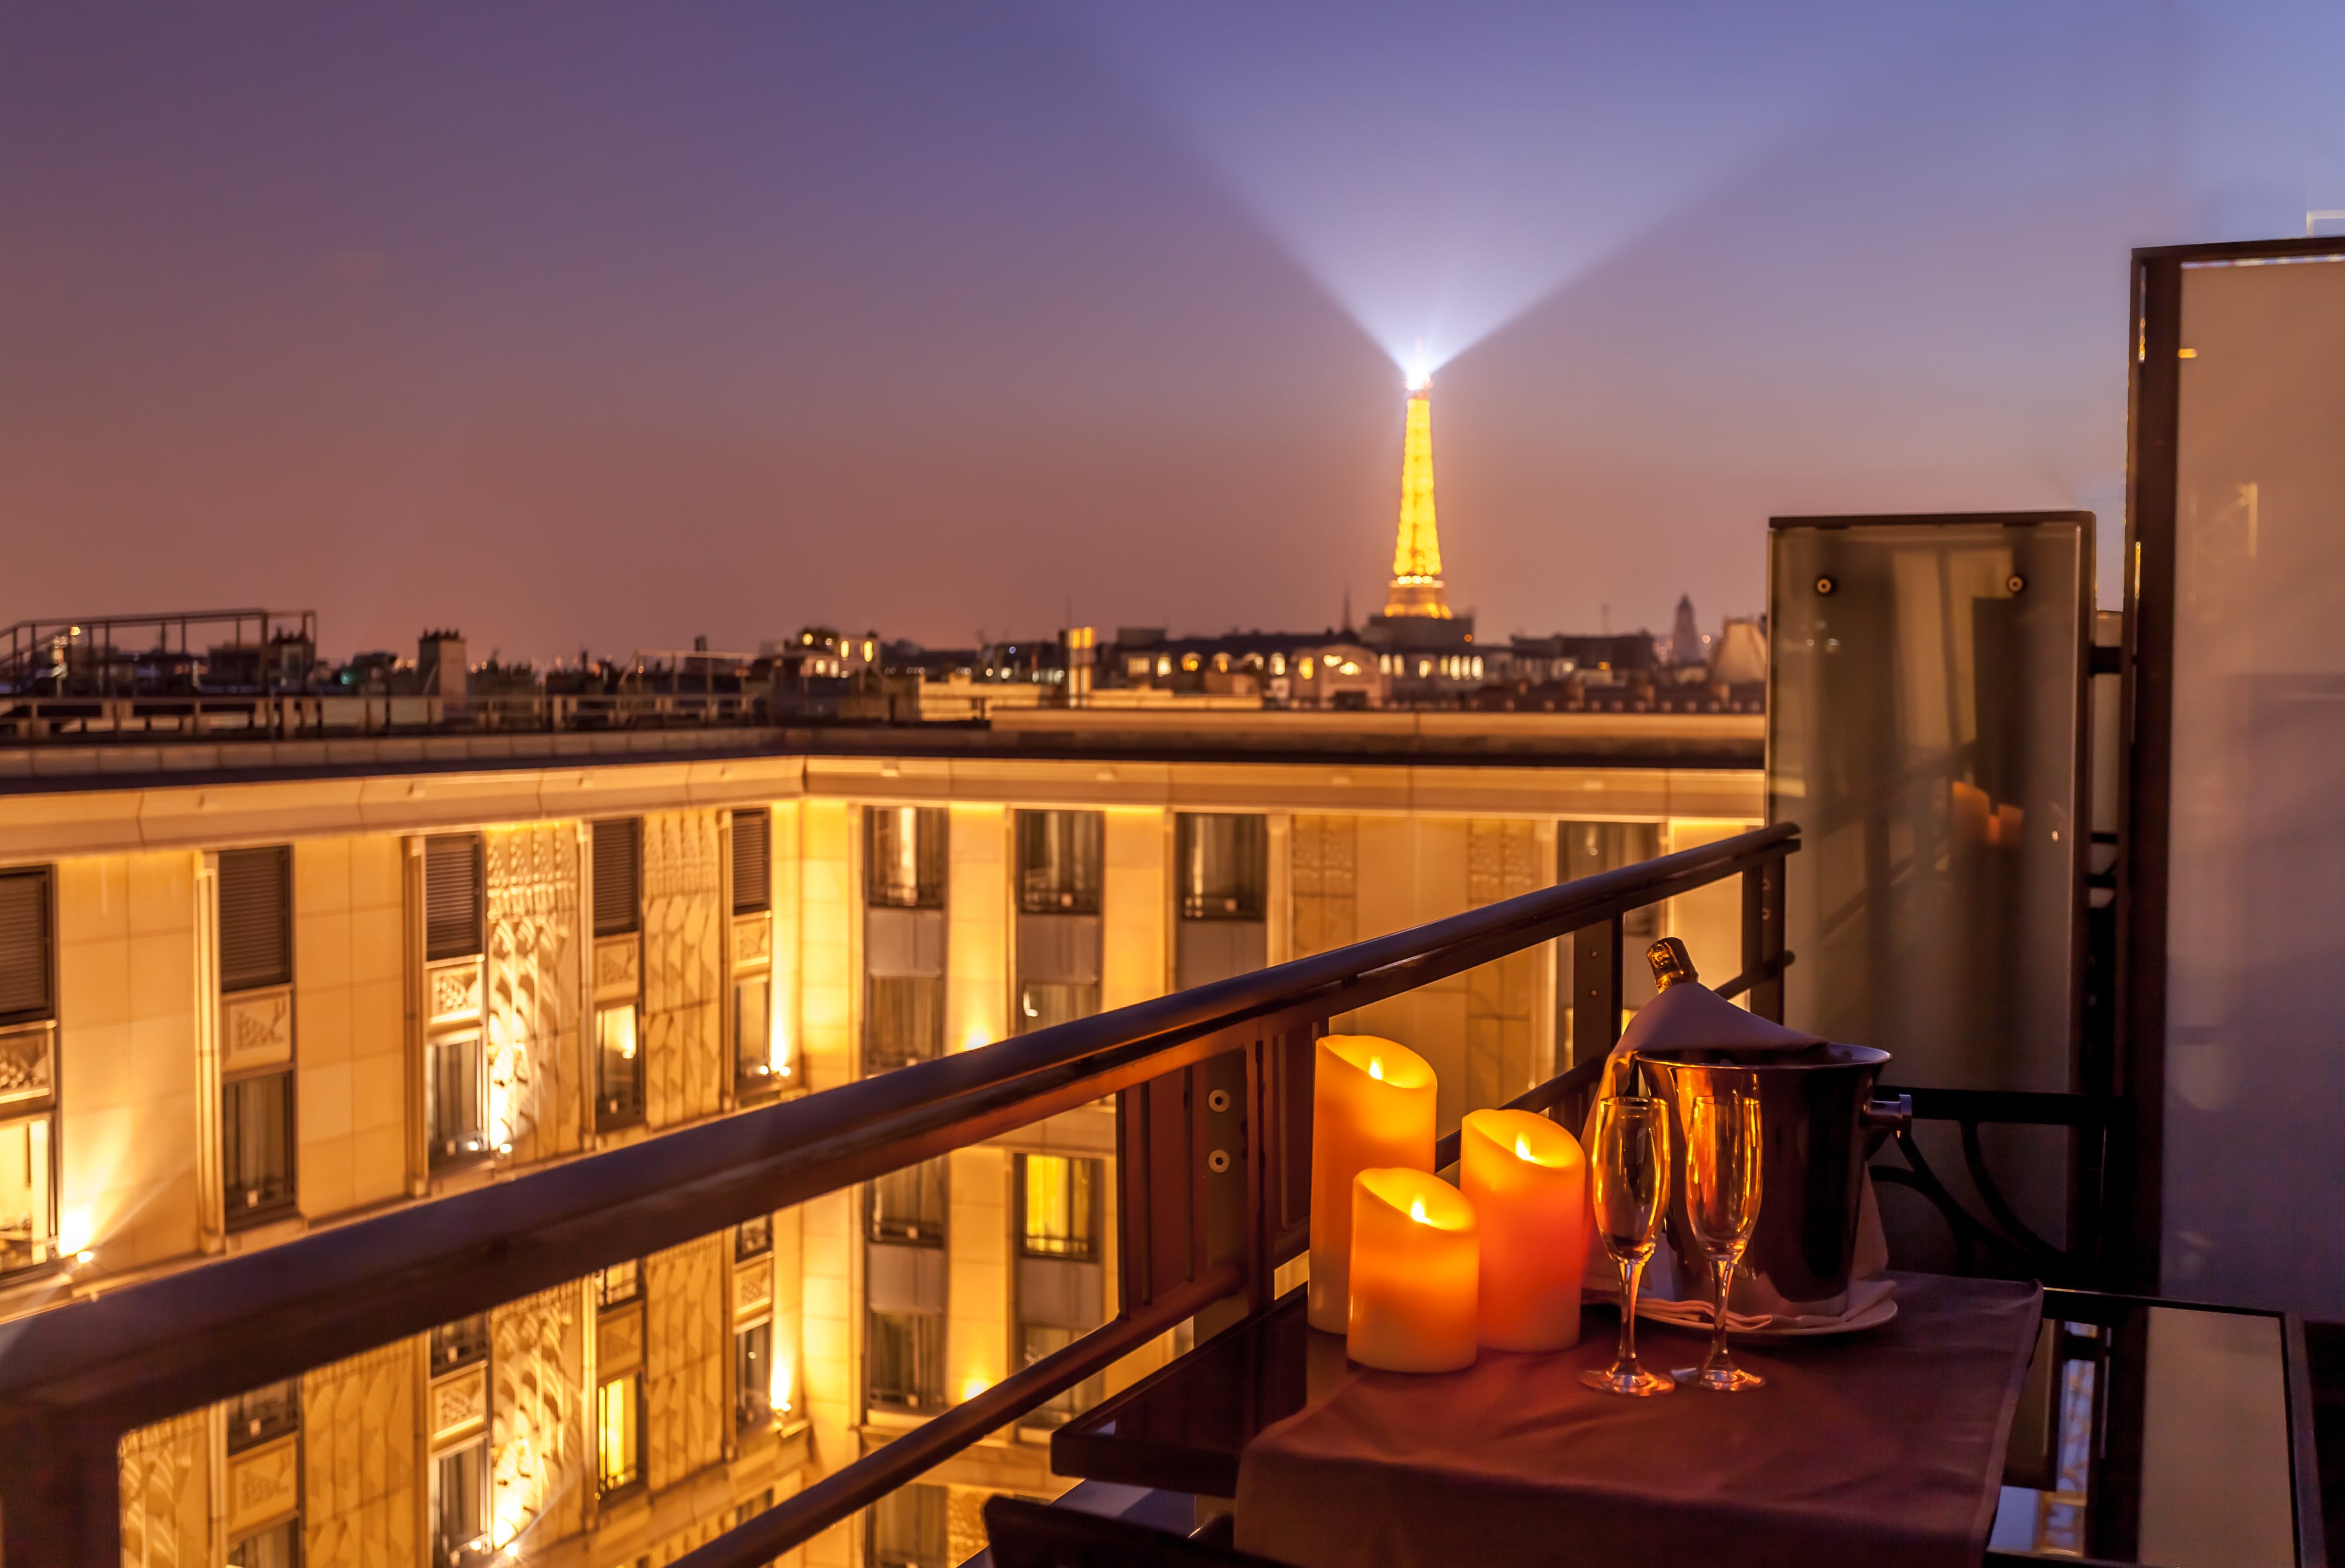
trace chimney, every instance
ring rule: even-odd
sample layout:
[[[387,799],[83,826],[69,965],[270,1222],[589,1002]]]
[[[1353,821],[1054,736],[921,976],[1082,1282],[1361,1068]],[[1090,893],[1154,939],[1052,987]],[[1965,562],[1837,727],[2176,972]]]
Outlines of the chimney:
[[[421,694],[440,696],[461,707],[467,695],[466,643],[461,632],[452,629],[426,631],[419,637],[417,668]]]

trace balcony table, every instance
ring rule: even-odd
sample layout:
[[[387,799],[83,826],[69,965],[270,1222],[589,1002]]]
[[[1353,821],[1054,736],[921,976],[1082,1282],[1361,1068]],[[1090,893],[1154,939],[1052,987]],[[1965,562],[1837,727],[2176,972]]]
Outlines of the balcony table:
[[[2058,1290],[2042,1291],[2041,1326],[2013,1314],[2029,1287],[1914,1274],[1900,1277],[1901,1317],[1883,1330],[1839,1339],[1737,1340],[1745,1365],[1782,1375],[1771,1389],[1727,1398],[1684,1388],[1659,1401],[1617,1401],[1588,1391],[1579,1408],[1559,1390],[1535,1400],[1547,1420],[1507,1422],[1528,1380],[1558,1384],[1609,1358],[1616,1317],[1591,1307],[1580,1347],[1550,1358],[1486,1355],[1476,1371],[1432,1380],[1371,1372],[1345,1362],[1341,1338],[1309,1331],[1298,1290],[1058,1430],[1052,1444],[1059,1473],[1236,1501],[1239,1545],[1298,1563],[1485,1561],[1503,1556],[1580,1563],[2000,1562],[2046,1557],[2191,1568],[2324,1562],[2300,1325],[2281,1315]],[[2002,1313],[2008,1367],[1984,1438],[1978,1411],[1987,1355],[1940,1365],[1953,1406],[1917,1420],[1913,1396],[1934,1391],[1895,1364],[1946,1311],[1974,1318]],[[1648,1322],[1638,1336],[1648,1365],[1676,1369],[1699,1362],[1703,1337]],[[1908,1478],[1862,1474],[1894,1442]],[[1457,1454],[1479,1434],[1493,1440],[1488,1475]],[[1532,1453],[1569,1455],[1568,1482]]]

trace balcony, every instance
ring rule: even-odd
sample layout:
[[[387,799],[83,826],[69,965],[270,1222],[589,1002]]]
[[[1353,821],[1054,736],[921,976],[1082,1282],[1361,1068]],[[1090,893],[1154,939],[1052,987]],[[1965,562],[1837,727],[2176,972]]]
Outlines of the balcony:
[[[119,1442],[127,1432],[520,1300],[1115,1097],[1114,1317],[955,1401],[691,1553],[692,1568],[763,1563],[887,1497],[989,1434],[1046,1426],[1063,1472],[1152,1491],[1157,1518],[1236,1492],[1236,1457],[1268,1424],[1310,1400],[1309,1346],[1281,1277],[1307,1247],[1313,1046],[1336,1018],[1552,942],[1572,1027],[1554,1075],[1509,1104],[1576,1126],[1631,995],[1639,912],[1713,887],[1740,905],[1741,969],[1715,989],[1779,1020],[1792,989],[1857,1019],[1903,1007],[1893,1085],[1913,1115],[1872,1160],[1883,1201],[1903,1206],[1892,1235],[1953,1275],[2041,1280],[2051,1289],[2005,1483],[2034,1497],[2030,1538],[1996,1536],[1998,1551],[2125,1558],[2141,1547],[2151,1401],[2175,1397],[2172,1324],[2247,1329],[2258,1373],[2279,1391],[2276,1419],[2254,1418],[2231,1521],[2300,1564],[2323,1560],[2309,1357],[2296,1314],[2161,1301],[2170,962],[2207,956],[2167,940],[2213,855],[2179,865],[2170,853],[2209,794],[2176,719],[2209,721],[2206,693],[2178,700],[2176,466],[2183,275],[2214,254],[2143,258],[2135,578],[2120,637],[2095,640],[2088,527],[2069,514],[1787,521],[1775,531],[1777,698],[1802,667],[1798,703],[1769,702],[1775,825],[1107,1013],[1047,1027],[71,1305],[13,1324],[0,1374],[0,1528],[10,1564],[116,1562],[122,1552]],[[1135,1348],[1185,1324],[1196,1348],[1147,1383],[1086,1410],[1068,1397]],[[1899,561],[1930,561],[1933,588],[1970,575],[1966,641],[1907,588],[1918,573],[1863,555],[1893,534]],[[1891,755],[1875,716],[1964,711],[1974,725],[1922,756]],[[1843,680],[1832,660],[1864,616],[1902,663]],[[2280,889],[2314,912],[2330,838],[2313,834]],[[630,1369],[624,1299],[594,1325],[610,1369]],[[2000,626],[2041,655],[2004,669],[1974,656]],[[2249,782],[2325,777],[2330,754],[2301,752]],[[2222,1045],[2213,1022],[2180,1017],[2175,1062]],[[2199,1125],[2173,1117],[2201,1142],[2254,1133],[2237,1116]],[[2040,922],[2021,943],[1986,916],[2024,906]],[[2302,705],[2334,686],[2295,678],[2269,693]],[[2307,745],[2287,712],[2250,739]],[[1962,556],[2033,551],[1985,578]],[[634,1482],[632,1452],[604,1465],[614,1496]],[[2177,1105],[2212,1116],[2218,1099],[2184,1081]],[[2089,764],[2124,785],[2101,815]],[[899,1294],[917,1306],[928,1290],[914,1259]],[[282,1441],[256,1405],[254,1441]],[[909,1249],[911,1230],[861,1240]],[[2318,1168],[2284,1149],[2289,1173]]]

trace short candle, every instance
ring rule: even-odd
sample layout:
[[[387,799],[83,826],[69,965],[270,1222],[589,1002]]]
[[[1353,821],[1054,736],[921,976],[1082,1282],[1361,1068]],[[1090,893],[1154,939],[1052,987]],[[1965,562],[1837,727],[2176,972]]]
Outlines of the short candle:
[[[1518,1351],[1549,1351],[1577,1344],[1580,1330],[1580,1292],[1586,1249],[1586,1161],[1577,1138],[1542,1116],[1524,1111],[1485,1109],[1466,1115],[1461,1130],[1460,1189],[1474,1209],[1480,1227],[1479,1339],[1484,1347]]]
[[[1374,1168],[1358,1173],[1353,1186],[1354,1220],[1346,1352],[1353,1361],[1381,1370],[1413,1372],[1449,1371],[1469,1367],[1477,1358],[1479,1238],[1475,1209],[1457,1189],[1425,1171]]]
[[[1316,1044],[1314,1082],[1312,1193],[1309,1231],[1310,1265],[1307,1319],[1311,1327],[1331,1333],[1346,1333],[1354,1178],[1363,1169],[1390,1167],[1431,1171],[1437,1107],[1436,1075],[1423,1057],[1393,1041],[1367,1036],[1327,1036]]]

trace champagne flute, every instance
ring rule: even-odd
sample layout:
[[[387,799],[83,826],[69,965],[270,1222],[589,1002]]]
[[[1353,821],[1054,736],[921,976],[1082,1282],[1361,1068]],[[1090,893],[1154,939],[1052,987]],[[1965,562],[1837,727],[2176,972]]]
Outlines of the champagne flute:
[[[1714,1277],[1716,1306],[1711,1350],[1695,1380],[1698,1386],[1713,1391],[1731,1392],[1764,1386],[1764,1377],[1736,1367],[1728,1348],[1728,1310],[1733,1276],[1751,1239],[1762,1196],[1761,1169],[1763,1149],[1759,1099],[1751,1086],[1730,1084],[1721,1073],[1707,1087],[1711,1092],[1690,1096],[1681,1102],[1686,1127],[1686,1215],[1695,1243],[1711,1262]]]
[[[1595,1113],[1593,1144],[1589,1152],[1593,1210],[1599,1236],[1622,1271],[1621,1323],[1617,1358],[1610,1369],[1584,1371],[1582,1382],[1601,1391],[1637,1398],[1674,1391],[1671,1378],[1640,1369],[1635,1352],[1635,1310],[1642,1271],[1655,1247],[1657,1229],[1667,1204],[1670,1168],[1669,1118],[1664,1102],[1651,1098],[1613,1096],[1599,1102]]]

